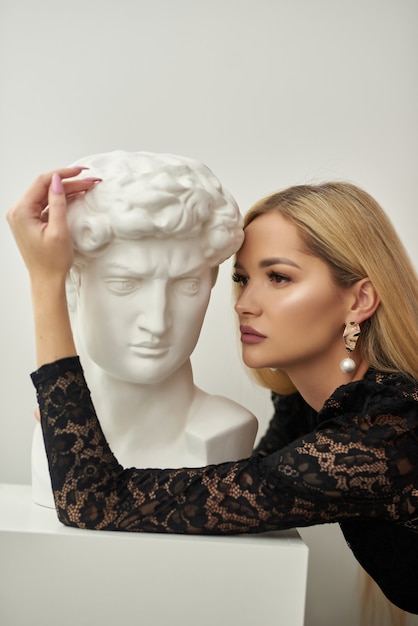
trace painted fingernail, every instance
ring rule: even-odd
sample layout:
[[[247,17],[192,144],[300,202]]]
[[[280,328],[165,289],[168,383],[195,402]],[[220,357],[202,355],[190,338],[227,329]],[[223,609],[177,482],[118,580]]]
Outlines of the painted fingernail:
[[[84,180],[82,181],[95,182],[93,183],[100,182],[104,179],[97,177],[87,177],[82,179]]]
[[[58,173],[55,172],[52,177],[51,183],[50,187],[52,192],[56,194],[60,194],[64,193],[64,189],[63,186],[62,181]]]

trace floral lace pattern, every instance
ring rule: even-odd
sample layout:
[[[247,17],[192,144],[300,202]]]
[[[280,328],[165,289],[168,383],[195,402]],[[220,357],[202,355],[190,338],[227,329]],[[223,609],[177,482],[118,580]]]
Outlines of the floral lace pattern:
[[[418,612],[418,422],[418,382],[369,370],[364,380],[339,387],[317,415],[299,398],[274,397],[275,413],[268,431],[252,458],[202,468],[160,469],[123,468],[114,457],[101,430],[78,358],[73,357],[44,366],[31,376],[36,387],[57,512],[63,524],[83,528],[128,531],[213,534],[255,533],[338,521],[355,556],[393,603],[410,612]],[[291,416],[299,423],[297,428],[291,424]]]
[[[283,395],[272,392],[271,397],[274,409],[274,413],[266,431],[254,450],[254,454],[258,454],[262,456],[266,456],[284,447],[296,439],[312,431],[317,424],[317,413],[307,404],[299,393],[295,393],[288,395]]]
[[[32,375],[37,391],[58,516],[64,523],[87,528],[120,530],[215,534],[255,532],[365,517],[393,521],[418,530],[418,453],[417,418],[418,396],[416,384],[396,376],[371,373],[362,381],[339,388],[317,416],[318,425],[313,431],[266,457],[256,456],[240,461],[199,468],[185,468],[169,470],[122,468],[112,454],[99,425],[78,358],[70,358],[45,366]]]

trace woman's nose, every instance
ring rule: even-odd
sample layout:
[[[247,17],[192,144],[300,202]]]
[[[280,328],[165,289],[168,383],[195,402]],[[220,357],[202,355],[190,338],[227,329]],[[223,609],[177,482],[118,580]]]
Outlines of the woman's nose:
[[[239,316],[249,315],[260,315],[262,310],[258,299],[256,296],[256,292],[254,286],[247,285],[243,290],[240,295],[235,304],[235,310]]]

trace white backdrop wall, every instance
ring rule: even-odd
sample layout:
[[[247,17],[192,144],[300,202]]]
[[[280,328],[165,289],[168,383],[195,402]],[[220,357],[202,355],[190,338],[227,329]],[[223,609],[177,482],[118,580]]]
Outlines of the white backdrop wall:
[[[243,212],[258,198],[287,185],[329,179],[349,179],[375,196],[388,212],[413,259],[418,265],[416,191],[418,144],[418,40],[417,33],[418,3],[414,0],[205,0],[74,0],[70,3],[57,0],[0,0],[0,130],[1,202],[2,216],[38,173],[61,166],[85,155],[116,149],[173,152],[205,161],[237,199]],[[35,398],[28,374],[34,367],[34,347],[27,275],[4,220],[0,226],[1,344],[0,482],[30,483],[30,448]],[[241,365],[231,303],[230,264],[226,262],[216,285],[202,335],[193,358],[196,383],[210,392],[222,393],[248,406],[260,418],[260,434],[265,428],[271,413],[268,392],[255,386]],[[326,536],[323,529],[304,531],[312,546],[307,625],[355,624],[352,605],[356,568],[335,527]]]

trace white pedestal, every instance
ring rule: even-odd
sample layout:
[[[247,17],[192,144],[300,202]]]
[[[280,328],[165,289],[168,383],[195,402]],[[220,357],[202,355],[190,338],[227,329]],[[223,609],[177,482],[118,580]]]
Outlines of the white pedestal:
[[[43,508],[32,502],[30,486],[0,484],[0,625],[8,626],[160,626],[303,626],[304,615],[308,550],[296,531],[227,537],[209,537],[81,530],[64,527],[58,521],[54,510]]]

